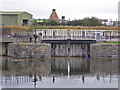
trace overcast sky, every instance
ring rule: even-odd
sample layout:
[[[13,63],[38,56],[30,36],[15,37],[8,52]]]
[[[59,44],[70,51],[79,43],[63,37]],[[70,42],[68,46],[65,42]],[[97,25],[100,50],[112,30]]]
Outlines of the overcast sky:
[[[70,18],[71,20],[76,19],[81,19],[87,17],[97,17],[103,19],[110,19],[114,20],[118,19],[118,4],[119,0],[0,0],[0,11],[26,11],[32,14],[34,18],[43,18],[48,19],[52,11],[52,9],[56,9],[56,11],[58,15],[59,18],[61,18],[61,16],[65,16],[67,20],[68,19]]]

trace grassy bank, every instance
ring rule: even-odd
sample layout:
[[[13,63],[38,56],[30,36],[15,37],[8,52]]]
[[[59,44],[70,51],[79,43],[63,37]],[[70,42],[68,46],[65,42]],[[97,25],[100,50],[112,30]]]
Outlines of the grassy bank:
[[[63,25],[59,26],[48,26],[36,24],[37,25],[25,26],[0,26],[0,28],[11,28],[11,32],[15,33],[18,32],[29,32],[27,31],[32,32],[32,30],[37,29],[84,29],[82,30],[87,29],[85,30],[89,29],[102,30],[119,30],[120,28],[119,28],[116,26],[111,27],[107,26],[96,26],[92,27],[82,26],[61,26]]]
[[[32,25],[31,24],[30,29],[90,29],[103,30],[118,30],[118,27],[116,26],[111,27],[107,26],[96,26],[92,27],[82,26],[61,26],[63,25],[57,26],[48,26],[36,24],[37,25]]]
[[[120,42],[114,41],[107,41],[103,43],[114,44],[120,44]]]

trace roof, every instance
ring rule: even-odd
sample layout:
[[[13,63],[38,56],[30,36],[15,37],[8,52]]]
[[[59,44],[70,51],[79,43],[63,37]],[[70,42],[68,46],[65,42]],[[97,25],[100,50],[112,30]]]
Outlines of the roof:
[[[8,12],[4,11],[1,11],[0,14],[17,14],[26,13],[31,15],[33,15],[27,12],[23,12],[21,11],[22,12],[17,12],[13,11],[15,12],[11,11],[6,11]]]

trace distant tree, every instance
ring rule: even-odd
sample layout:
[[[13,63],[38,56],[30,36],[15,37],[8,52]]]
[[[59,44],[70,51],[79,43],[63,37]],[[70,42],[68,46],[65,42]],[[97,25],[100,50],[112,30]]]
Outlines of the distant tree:
[[[50,20],[48,23],[49,25],[56,26],[58,25],[57,21],[53,20]]]
[[[98,18],[92,17],[90,18],[89,17],[79,20],[68,21],[67,23],[61,22],[63,23],[58,22],[54,20],[47,21],[39,22],[36,24],[45,25],[49,25],[54,26],[61,25],[65,26],[63,25],[74,26],[101,26],[102,24],[102,23]]]
[[[90,18],[84,18],[83,21],[83,26],[98,26],[102,25],[102,22],[97,18],[94,17]]]
[[[74,23],[71,25],[77,26],[75,25],[88,26],[100,26],[102,24],[99,19],[98,19],[94,17],[90,18],[85,18],[80,20],[76,20],[72,22]]]
[[[63,25],[64,26],[68,24],[64,22],[62,22],[57,25]]]

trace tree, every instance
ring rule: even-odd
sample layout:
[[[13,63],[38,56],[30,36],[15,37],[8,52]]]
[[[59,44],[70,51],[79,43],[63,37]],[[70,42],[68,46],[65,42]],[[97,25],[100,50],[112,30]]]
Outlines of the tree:
[[[50,25],[54,26],[58,25],[57,21],[53,20],[51,20],[47,23]]]
[[[84,18],[83,21],[83,26],[98,26],[102,25],[102,22],[97,18],[94,17],[90,18]]]
[[[88,17],[83,19],[77,20],[69,21],[66,23],[61,23],[54,20],[47,21],[39,22],[36,24],[45,25],[50,25],[54,26],[61,25],[76,26],[101,26],[102,24],[102,23],[98,18],[92,17],[90,18]]]

